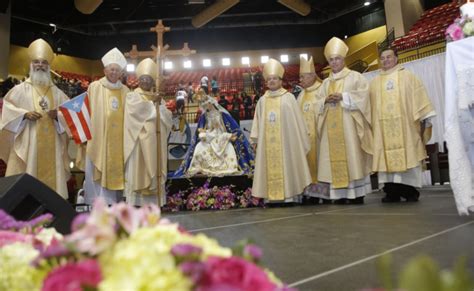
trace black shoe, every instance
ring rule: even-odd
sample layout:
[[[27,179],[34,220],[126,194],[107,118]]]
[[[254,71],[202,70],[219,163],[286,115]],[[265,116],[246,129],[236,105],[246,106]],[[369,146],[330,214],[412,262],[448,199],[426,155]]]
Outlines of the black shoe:
[[[400,197],[398,196],[391,196],[387,194],[384,198],[381,199],[381,202],[384,203],[396,203],[401,201]]]
[[[354,199],[349,199],[349,203],[352,204],[364,204],[364,197],[362,196],[363,197],[358,197]]]
[[[320,200],[319,198],[315,197],[307,197],[307,204],[310,205],[318,205]]]
[[[406,198],[406,202],[417,202],[419,201],[419,197],[420,195],[418,192],[417,194],[408,196]]]
[[[304,196],[303,196],[301,205],[310,205],[319,204],[319,198]]]
[[[329,199],[325,199],[321,198],[322,202],[322,204],[332,204],[332,201]]]
[[[347,200],[346,198],[344,198],[340,199],[334,200],[334,204],[341,205],[342,205],[346,204]]]

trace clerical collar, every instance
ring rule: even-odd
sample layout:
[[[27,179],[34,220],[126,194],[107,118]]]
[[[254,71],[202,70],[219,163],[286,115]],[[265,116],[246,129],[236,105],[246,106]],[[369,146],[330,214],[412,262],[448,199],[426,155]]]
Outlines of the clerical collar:
[[[105,77],[103,77],[100,81],[103,86],[109,89],[113,89],[111,90],[117,89],[121,89],[122,85],[123,85],[119,79],[116,83],[112,83]]]
[[[318,80],[317,80],[309,87],[304,89],[305,92],[311,92],[317,89],[321,86],[322,83]]]
[[[279,89],[274,91],[268,90],[266,91],[265,95],[269,96],[270,97],[277,97],[281,96],[287,92],[287,90],[283,88],[281,88]]]
[[[330,76],[330,78],[334,80],[338,80],[344,78],[349,74],[351,70],[350,70],[346,67],[344,67],[340,72],[336,73],[335,73],[331,71]]]
[[[397,65],[390,69],[385,71],[383,70],[381,70],[380,74],[383,75],[387,75],[391,74],[396,71],[401,70],[405,69],[404,68],[404,67],[398,64]]]

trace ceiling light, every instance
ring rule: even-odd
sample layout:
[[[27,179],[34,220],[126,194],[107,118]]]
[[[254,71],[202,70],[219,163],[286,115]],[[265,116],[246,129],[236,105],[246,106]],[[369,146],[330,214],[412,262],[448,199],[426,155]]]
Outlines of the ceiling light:
[[[183,62],[183,67],[186,68],[192,68],[192,62],[189,60]]]
[[[223,58],[222,61],[222,65],[225,66],[230,66],[230,58]]]
[[[241,61],[243,65],[248,65],[250,64],[250,60],[249,57],[242,57]]]
[[[369,6],[371,3],[369,1],[365,1],[364,4],[364,6]]]
[[[164,64],[164,69],[169,70],[173,68],[173,63],[170,61],[165,61]]]
[[[281,55],[280,57],[280,61],[284,63],[286,63],[290,60],[289,59],[288,55],[284,54],[286,55]]]
[[[308,54],[304,53],[299,55],[301,59],[302,58],[306,60],[308,60]]]
[[[307,3],[302,0],[278,0],[279,3],[283,5],[297,13],[303,16],[307,16],[311,11],[311,6]]]
[[[197,28],[204,26],[204,25],[220,15],[241,1],[239,0],[218,0],[208,7],[192,18],[192,25]]]
[[[126,69],[127,72],[134,72],[135,70],[135,65],[133,64],[127,64]]]
[[[261,56],[261,63],[264,64],[268,62],[269,58],[269,56]]]
[[[209,59],[204,59],[203,62],[203,66],[206,67],[211,67],[211,60]]]

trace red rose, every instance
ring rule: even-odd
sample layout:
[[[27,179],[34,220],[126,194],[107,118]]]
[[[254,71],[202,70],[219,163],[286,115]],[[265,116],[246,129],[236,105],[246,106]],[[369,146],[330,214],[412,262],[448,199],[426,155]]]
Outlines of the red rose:
[[[277,285],[270,281],[267,274],[261,269],[254,264],[247,261],[241,258],[235,257],[226,258],[214,257],[210,257],[205,263],[205,270],[197,284],[197,291],[251,291],[272,291],[277,289]]]
[[[53,269],[47,276],[43,283],[42,291],[61,291],[65,290],[70,291],[79,291],[86,290],[87,287],[92,288],[96,288],[102,279],[102,277],[99,264],[95,260],[90,259],[79,262],[66,264]]]

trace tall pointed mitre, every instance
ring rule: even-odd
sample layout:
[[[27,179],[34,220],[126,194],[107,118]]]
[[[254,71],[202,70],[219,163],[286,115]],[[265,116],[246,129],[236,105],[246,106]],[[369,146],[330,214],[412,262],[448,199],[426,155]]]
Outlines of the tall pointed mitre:
[[[341,56],[345,58],[349,49],[347,45],[340,39],[336,37],[332,37],[327,43],[324,50],[324,54],[327,60],[332,56],[337,55]]]
[[[300,75],[302,74],[311,73],[315,73],[315,69],[313,59],[314,58],[310,57],[309,60],[304,59],[306,58],[300,57]]]
[[[156,80],[157,74],[157,65],[151,58],[147,58],[143,60],[137,65],[136,72],[137,78],[139,78],[143,75],[147,75],[153,78],[153,80]]]
[[[127,63],[126,59],[122,53],[115,47],[105,54],[101,59],[104,66],[105,67],[111,64],[115,64],[119,65],[124,70],[127,64]]]
[[[51,64],[54,58],[54,53],[50,45],[44,40],[40,38],[32,42],[28,48],[28,54],[31,61],[36,60],[45,60],[50,64]]]
[[[270,58],[264,66],[263,71],[263,76],[266,80],[270,75],[276,75],[282,79],[285,71],[284,68],[282,64],[276,60],[272,58]]]

